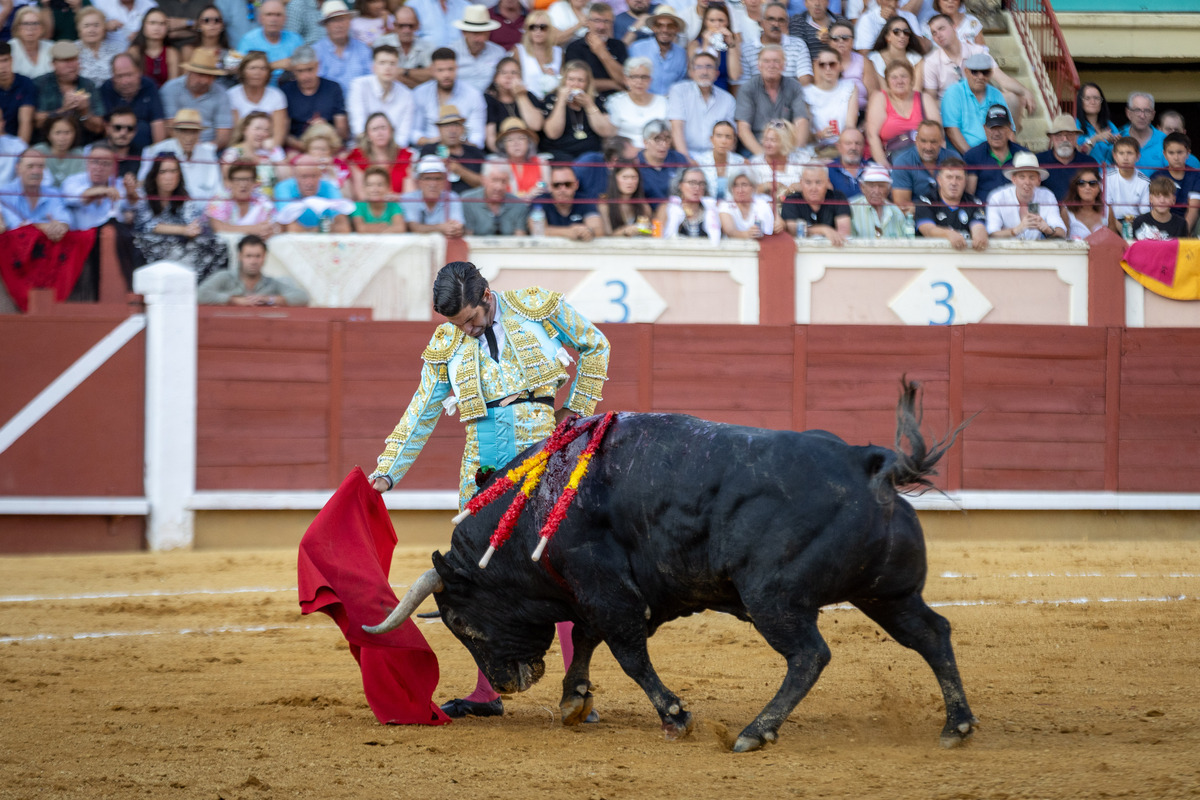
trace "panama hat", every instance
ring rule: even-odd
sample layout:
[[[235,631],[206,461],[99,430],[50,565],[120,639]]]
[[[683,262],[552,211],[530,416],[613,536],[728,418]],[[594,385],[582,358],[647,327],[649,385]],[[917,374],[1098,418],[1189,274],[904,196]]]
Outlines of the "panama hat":
[[[439,109],[439,116],[435,124],[439,126],[454,123],[465,123],[466,119],[460,114],[458,108],[454,105],[441,105]]]
[[[453,24],[457,29],[467,32],[487,32],[500,28],[500,23],[491,18],[487,6],[480,4],[468,5],[461,20],[457,20]]]
[[[320,7],[321,19],[322,24],[332,18],[343,16],[352,16],[356,13],[351,10],[343,0],[325,0]]]
[[[498,145],[510,134],[520,134],[526,136],[535,146],[538,142],[538,135],[532,131],[520,117],[508,117],[501,122],[496,139]]]
[[[199,111],[193,108],[182,108],[177,111],[171,123],[173,127],[178,128],[203,129],[206,127],[203,122],[202,117]]]
[[[1013,175],[1019,172],[1025,172],[1032,171],[1037,172],[1043,181],[1049,177],[1049,172],[1041,167],[1034,152],[1017,152],[1012,162],[1012,166],[1003,170],[1004,177],[1010,181]]]
[[[674,10],[670,5],[663,4],[656,7],[653,14],[647,20],[647,25],[654,26],[659,18],[668,18],[676,25],[677,29],[682,30],[686,28],[686,24],[684,20],[676,14]]]
[[[213,76],[224,76],[228,73],[217,65],[217,52],[211,48],[197,48],[193,51],[190,61],[182,65],[184,70],[196,73]]]
[[[51,56],[52,60],[68,60],[78,58],[80,54],[79,48],[74,42],[63,40],[55,43],[51,49]]]
[[[1068,114],[1063,113],[1056,116],[1046,132],[1048,135],[1058,133],[1071,133],[1080,134],[1084,132],[1080,129],[1075,119]]]

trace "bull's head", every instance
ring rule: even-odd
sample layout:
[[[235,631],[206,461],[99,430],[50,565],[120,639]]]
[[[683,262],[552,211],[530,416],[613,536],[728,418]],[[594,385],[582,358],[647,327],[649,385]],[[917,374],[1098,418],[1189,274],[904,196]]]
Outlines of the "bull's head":
[[[501,570],[483,571],[473,565],[456,568],[438,551],[432,557],[435,568],[421,576],[385,621],[379,625],[365,628],[369,633],[384,633],[397,627],[412,614],[425,598],[432,594],[439,607],[444,623],[469,651],[480,669],[498,692],[509,693],[528,690],[545,672],[544,655],[553,641],[555,630],[553,622],[531,622],[522,606],[525,600],[512,585],[486,580]]]
[[[526,600],[513,585],[486,580],[494,576],[473,565],[456,568],[438,551],[432,557],[435,569],[446,588],[434,596],[446,625],[470,652],[480,669],[499,693],[524,692],[541,678],[545,670],[544,655],[553,641],[555,631],[553,622],[530,623],[523,607]],[[498,577],[501,570],[495,569],[491,571]]]

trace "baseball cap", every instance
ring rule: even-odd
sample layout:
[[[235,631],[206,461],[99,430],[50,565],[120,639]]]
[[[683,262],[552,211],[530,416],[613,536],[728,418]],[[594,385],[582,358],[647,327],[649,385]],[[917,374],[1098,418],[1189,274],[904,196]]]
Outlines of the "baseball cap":
[[[995,104],[988,109],[983,127],[998,127],[1003,126],[1013,128],[1013,123],[1012,118],[1009,111],[1006,106],[999,104]]]

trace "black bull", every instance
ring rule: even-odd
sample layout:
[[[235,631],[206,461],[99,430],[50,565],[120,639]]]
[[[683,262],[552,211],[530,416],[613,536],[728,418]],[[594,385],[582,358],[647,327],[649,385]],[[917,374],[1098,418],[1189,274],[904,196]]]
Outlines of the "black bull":
[[[560,708],[564,724],[578,724],[592,709],[588,665],[601,641],[654,704],[669,739],[686,735],[694,724],[681,699],[662,683],[648,658],[647,639],[665,622],[709,608],[751,622],[788,664],[785,678],[777,693],[735,741],[735,751],[753,750],[776,739],[779,727],[815,683],[831,655],[816,623],[822,605],[851,602],[899,643],[918,652],[930,664],[942,691],[948,717],[940,739],[947,747],[969,738],[976,722],[967,704],[951,644],[949,622],[928,607],[921,596],[927,569],[923,534],[914,510],[896,488],[924,484],[953,439],[927,447],[920,433],[915,384],[905,384],[898,407],[896,448],[849,445],[830,433],[761,430],[668,414],[622,414],[613,422],[565,519],[539,564],[530,560],[538,532],[588,437],[584,436],[555,458],[508,541],[482,571],[477,564],[513,492],[456,527],[448,554],[433,553],[434,568],[421,577],[379,630],[399,625],[432,590],[446,623],[499,692],[525,691],[542,676],[556,621],[574,621],[574,659],[564,679]]]

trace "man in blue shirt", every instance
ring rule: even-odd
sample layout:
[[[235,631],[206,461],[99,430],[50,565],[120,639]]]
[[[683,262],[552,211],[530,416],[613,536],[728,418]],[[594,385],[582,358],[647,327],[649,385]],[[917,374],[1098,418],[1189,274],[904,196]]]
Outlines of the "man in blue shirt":
[[[962,65],[966,76],[946,91],[941,103],[941,115],[946,137],[952,147],[963,153],[985,141],[984,123],[989,109],[996,105],[1008,107],[1002,92],[989,83],[993,68],[991,57],[983,53],[978,53],[967,58]]]
[[[838,138],[836,147],[839,155],[828,164],[830,185],[833,189],[849,198],[860,195],[859,180],[865,165],[862,157],[865,147],[865,140],[862,132],[852,127],[841,132]],[[891,183],[900,176],[898,170],[892,177]]]
[[[204,126],[200,142],[213,142],[220,151],[229,145],[232,132],[232,107],[224,88],[215,83],[216,77],[226,74],[216,65],[216,52],[207,48],[197,48],[192,53],[191,60],[183,65],[184,74],[163,84],[160,93],[164,114],[173,119],[181,109],[193,109],[197,111]]]
[[[465,232],[462,203],[458,196],[448,190],[448,171],[444,162],[435,155],[425,155],[418,161],[415,170],[418,190],[402,194],[399,199],[408,231],[412,233],[441,233],[448,237],[462,237]]]
[[[645,147],[637,156],[636,160],[641,174],[643,191],[646,198],[652,201],[665,199],[670,196],[670,187],[678,170],[687,164],[687,158],[672,148],[672,132],[668,121],[659,119],[650,121],[643,129]]]
[[[20,310],[26,310],[29,290],[36,288],[52,288],[59,303],[66,300],[78,280],[94,239],[94,233],[70,232],[71,213],[59,195],[46,193],[44,185],[46,156],[30,148],[18,160],[15,179],[0,187],[3,247],[10,266],[4,281],[13,301]],[[36,229],[36,233],[29,231],[27,227]]]
[[[296,48],[304,45],[303,37],[293,31],[285,30],[286,20],[285,6],[278,0],[265,0],[259,7],[257,16],[260,26],[245,34],[238,43],[236,49],[244,54],[255,50],[265,52],[273,69],[272,84],[276,84],[281,73],[291,68],[291,57]]]
[[[287,147],[299,150],[304,150],[300,138],[309,125],[316,122],[325,122],[333,125],[344,141],[350,136],[344,93],[339,83],[319,77],[317,57],[312,47],[302,46],[295,51],[292,58],[292,70],[295,80],[286,82],[280,87],[288,103],[287,111],[290,121]]]
[[[411,9],[416,13],[419,21],[419,28],[417,34],[421,39],[430,39],[436,48],[449,47],[460,37],[460,32],[453,23],[462,19],[468,6],[468,0],[444,0],[445,6],[444,11],[442,6],[443,0],[409,0],[404,7]]]
[[[938,168],[947,158],[958,157],[958,153],[945,147],[944,130],[936,120],[924,120],[919,125],[916,133],[915,146],[906,150],[892,160],[893,170],[893,201],[907,213],[912,213],[917,202],[934,196],[937,191],[937,180],[936,175]]]
[[[985,200],[996,189],[1010,183],[1003,167],[1011,164],[1017,152],[1028,152],[1026,148],[1013,141],[1014,134],[1011,117],[1006,107],[997,105],[988,110],[985,124],[986,138],[984,142],[967,150],[962,157],[968,167],[967,192]]]
[[[322,179],[320,163],[314,156],[303,155],[296,159],[294,177],[280,182],[275,188],[279,222],[285,222],[285,230],[289,232],[311,232],[318,229],[326,230],[336,233],[350,233],[352,228],[347,214],[355,208],[352,202],[344,200],[337,186],[329,181]],[[314,199],[328,202],[306,202]],[[339,207],[342,202],[347,207]]]
[[[337,82],[341,87],[344,95],[348,95],[353,79],[371,74],[373,53],[371,48],[361,41],[350,36],[350,24],[354,14],[342,0],[327,0],[322,6],[322,23],[326,35],[312,45],[317,57],[319,66],[318,73],[320,77]]]
[[[628,48],[628,56],[633,57],[646,57],[653,63],[652,79],[649,89],[649,93],[666,96],[673,84],[686,78],[688,69],[686,50],[677,43],[677,38],[685,26],[683,20],[674,14],[670,6],[661,4],[647,21],[654,33],[654,38],[638,41]]]
[[[1134,91],[1128,96],[1125,112],[1130,124],[1120,130],[1120,135],[1134,138],[1141,146],[1141,152],[1136,165],[1139,171],[1150,177],[1154,171],[1168,167],[1163,151],[1163,145],[1166,134],[1152,124],[1155,116],[1155,99],[1150,93]],[[1200,168],[1200,161],[1189,155],[1186,166],[1193,169]]]
[[[144,77],[136,60],[125,52],[112,59],[112,77],[101,84],[99,94],[106,108],[111,111],[118,108],[130,109],[136,116],[136,132],[132,142],[138,151],[166,137],[165,121],[166,116],[158,88],[152,79]]]
[[[648,19],[650,12],[650,0],[630,0],[627,5],[627,9],[616,16],[614,20],[613,31],[613,36],[623,41],[627,48],[636,41],[652,38],[653,33],[648,26]]]

